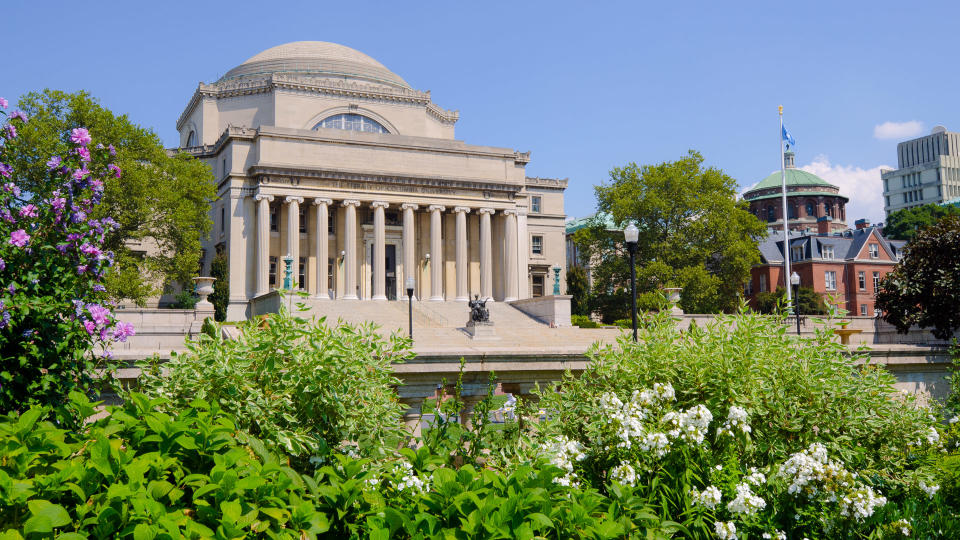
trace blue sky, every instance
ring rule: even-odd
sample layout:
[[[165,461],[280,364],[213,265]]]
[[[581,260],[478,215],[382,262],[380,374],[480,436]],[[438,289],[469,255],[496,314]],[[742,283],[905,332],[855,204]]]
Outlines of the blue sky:
[[[533,151],[527,175],[570,178],[565,211],[574,217],[594,211],[593,186],[607,179],[610,168],[630,162],[653,163],[679,158],[692,148],[747,187],[779,168],[777,104],[785,105],[785,122],[797,141],[797,163],[839,185],[852,200],[847,217],[883,220],[878,167],[895,165],[896,142],[927,132],[937,123],[960,131],[960,110],[953,104],[960,77],[955,56],[960,3],[954,2],[541,2],[200,2],[128,3],[14,2],[5,4],[0,95],[13,99],[24,92],[48,87],[67,90],[88,89],[111,109],[155,130],[169,147],[177,144],[175,122],[199,81],[210,82],[254,54],[281,43],[303,40],[333,41],[366,52],[420,90],[430,90],[437,105],[461,111],[456,137],[467,142]]]

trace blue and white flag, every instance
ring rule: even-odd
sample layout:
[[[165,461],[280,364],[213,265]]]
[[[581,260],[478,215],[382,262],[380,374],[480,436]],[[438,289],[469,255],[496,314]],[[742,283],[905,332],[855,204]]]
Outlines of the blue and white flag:
[[[795,140],[789,132],[785,126],[782,126],[782,139],[792,145],[795,145]]]

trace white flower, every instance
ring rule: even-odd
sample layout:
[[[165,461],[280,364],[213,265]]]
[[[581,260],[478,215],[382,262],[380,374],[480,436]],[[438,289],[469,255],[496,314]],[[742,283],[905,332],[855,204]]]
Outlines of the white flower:
[[[904,519],[900,519],[890,524],[892,527],[896,529],[898,528],[903,536],[910,536],[912,529],[910,522]]]
[[[765,508],[766,504],[764,500],[752,492],[749,485],[745,483],[741,483],[736,486],[737,495],[734,500],[727,504],[727,509],[732,513],[752,515]]]
[[[697,444],[701,444],[706,436],[709,425],[713,421],[713,416],[707,407],[701,404],[681,412],[670,412],[664,415],[662,419],[663,423],[672,428],[669,432],[675,440],[679,438],[688,442],[693,442]]]
[[[669,440],[665,434],[657,432],[646,433],[640,442],[640,446],[642,450],[653,453],[657,457],[663,457],[669,450],[670,445]]]
[[[747,411],[741,407],[735,405],[730,408],[727,419],[724,423],[717,431],[717,435],[734,435],[734,432],[738,430],[743,433],[750,433],[752,429],[748,422],[749,415]]]
[[[839,500],[840,507],[842,516],[854,517],[857,521],[861,521],[873,514],[876,508],[885,505],[887,501],[885,497],[879,496],[868,486],[864,486],[851,492]]]
[[[716,469],[714,470],[721,471],[722,469],[722,465],[719,464],[714,467]]]
[[[654,392],[660,400],[665,401],[675,401],[675,391],[670,383],[660,384],[662,383],[655,383],[653,387]]]
[[[738,538],[736,532],[736,525],[732,522],[719,522],[715,522],[715,531],[718,537],[722,540],[735,540]]]
[[[940,485],[934,485],[928,486],[922,479],[919,483],[919,488],[927,494],[928,498],[932,499],[940,488]]]
[[[694,506],[702,506],[712,510],[721,502],[721,491],[716,487],[711,485],[707,487],[702,491],[691,490],[691,499]]]
[[[632,486],[636,484],[636,473],[632,466],[628,463],[624,462],[610,470],[610,474],[609,475],[610,479],[624,485]]]
[[[936,445],[940,440],[940,436],[938,430],[934,427],[930,426],[926,434],[926,439],[929,445]]]
[[[766,476],[755,468],[751,466],[750,473],[744,479],[748,484],[755,485],[759,485],[763,484],[766,480]]]
[[[960,421],[960,416],[954,415],[956,416],[951,417],[948,422],[951,424],[958,423],[956,422]]]

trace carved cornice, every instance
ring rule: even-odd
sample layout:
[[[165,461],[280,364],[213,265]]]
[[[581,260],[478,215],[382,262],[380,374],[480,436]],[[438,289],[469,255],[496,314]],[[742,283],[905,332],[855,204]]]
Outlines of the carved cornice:
[[[426,107],[427,112],[442,122],[453,125],[459,119],[459,112],[443,109],[432,102],[430,92],[344,80],[289,74],[276,73],[266,77],[233,79],[210,84],[200,83],[197,89],[178,119],[177,126],[178,131],[194,109],[204,97],[210,97],[215,99],[272,92],[276,89],[382,101],[419,104]]]
[[[514,151],[514,158],[515,164],[520,165],[524,165],[530,162],[531,151],[524,152]]]
[[[561,189],[564,189],[568,186],[569,178],[560,179],[535,177],[526,177],[525,180],[526,185],[532,186]]]
[[[271,183],[277,180],[293,184],[299,183],[301,178],[309,178],[350,181],[401,186],[413,186],[429,188],[440,188],[485,191],[508,196],[517,194],[521,190],[520,186],[513,184],[490,183],[468,180],[408,175],[394,175],[348,171],[332,169],[306,169],[280,166],[254,165],[248,171],[248,176],[261,176],[261,183]]]

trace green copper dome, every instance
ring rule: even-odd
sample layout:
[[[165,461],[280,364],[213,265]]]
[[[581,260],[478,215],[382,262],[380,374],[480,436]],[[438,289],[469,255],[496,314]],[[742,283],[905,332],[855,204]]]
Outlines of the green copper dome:
[[[798,187],[802,186],[838,188],[813,174],[799,169],[791,168],[787,168],[785,172],[786,183],[788,187],[788,192],[790,187]],[[748,191],[744,193],[745,198],[750,198],[749,195],[759,191],[774,188],[780,188],[782,183],[780,170],[767,177]]]

